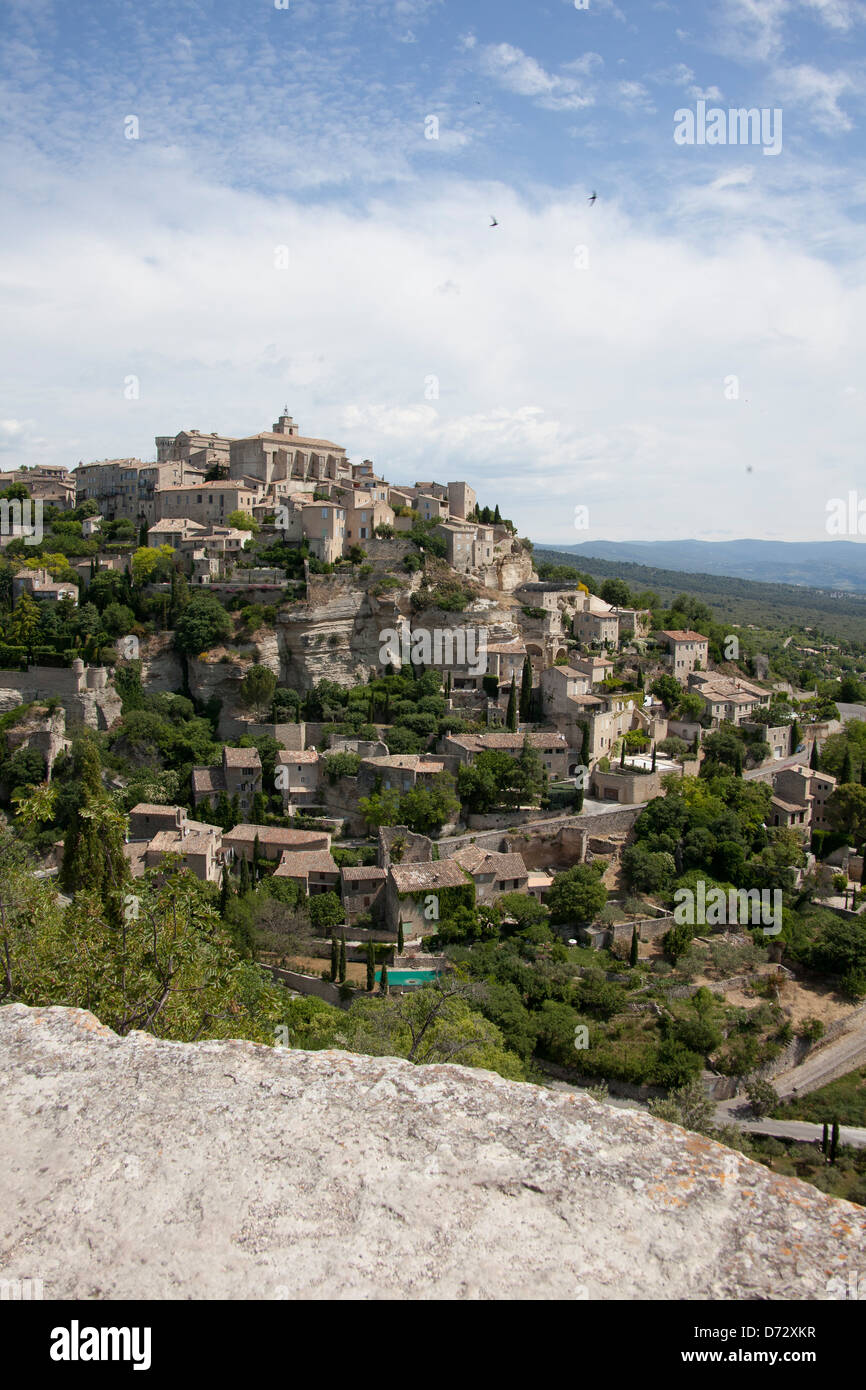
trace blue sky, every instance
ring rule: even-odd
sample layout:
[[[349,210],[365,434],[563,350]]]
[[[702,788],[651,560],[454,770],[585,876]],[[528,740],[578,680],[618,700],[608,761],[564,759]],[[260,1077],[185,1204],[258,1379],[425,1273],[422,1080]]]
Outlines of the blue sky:
[[[866,7],[862,0],[606,0],[497,3],[468,0],[275,0],[147,0],[0,0],[3,183],[0,467],[153,453],[153,436],[191,427],[240,435],[268,427],[285,401],[305,432],[333,438],[395,480],[463,477],[535,539],[566,543],[596,538],[825,539],[826,501],[865,485],[866,357],[864,116]],[[781,110],[782,151],[769,157],[759,145],[676,145],[675,111],[707,107]],[[589,529],[574,530],[575,507],[588,508]]]

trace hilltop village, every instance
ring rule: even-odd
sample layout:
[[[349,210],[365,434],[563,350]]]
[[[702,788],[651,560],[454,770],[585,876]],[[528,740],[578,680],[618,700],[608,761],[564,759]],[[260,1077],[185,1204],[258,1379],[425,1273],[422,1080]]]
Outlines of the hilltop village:
[[[782,1002],[799,962],[847,979],[848,1002],[828,1011],[829,1025],[854,1008],[866,959],[836,947],[826,917],[784,932],[786,954],[751,921],[677,919],[674,894],[697,886],[782,894],[786,909],[859,914],[862,865],[859,783],[866,770],[858,723],[843,720],[819,669],[812,689],[779,675],[745,630],[727,629],[688,594],[669,602],[565,567],[535,566],[531,541],[464,480],[392,482],[330,440],[303,435],[286,409],[270,429],[240,439],[190,430],[156,438],[156,460],[114,459],[1,475],[0,790],[10,844],[69,916],[85,886],[153,907],[168,885],[197,885],[196,911],[215,913],[237,954],[285,1000],[306,1000],[364,1022],[362,1050],[377,1050],[364,1009],[448,988],[479,1032],[466,1057],[514,1076],[539,1065],[672,1091],[699,1076],[718,1099],[743,1089],[755,1069],[788,1054],[815,1007],[802,980]],[[775,1002],[752,1035],[740,1028],[722,989],[714,1020],[696,1031],[648,995],[622,1034],[625,991],[685,982],[688,997],[725,976],[774,977]],[[855,697],[863,653],[835,654]],[[84,845],[93,805],[102,808],[104,846]],[[583,1057],[570,1036],[585,1019],[593,1037]],[[114,836],[118,853],[108,878],[101,859]],[[820,665],[820,646],[799,658]]]

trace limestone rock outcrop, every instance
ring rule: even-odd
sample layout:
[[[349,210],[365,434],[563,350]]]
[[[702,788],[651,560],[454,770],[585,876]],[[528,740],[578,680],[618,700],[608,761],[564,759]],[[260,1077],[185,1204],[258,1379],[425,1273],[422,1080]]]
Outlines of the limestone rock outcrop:
[[[821,1299],[865,1264],[866,1212],[791,1179],[779,1178],[741,1155],[648,1116],[452,1065],[420,1067],[395,1059],[269,1048],[241,1042],[168,1043],[137,1033],[121,1039],[82,1010],[0,1007],[0,1074],[4,1079],[4,1123],[0,1129],[0,1244],[4,1279],[42,1278],[46,1298],[306,1298]]]

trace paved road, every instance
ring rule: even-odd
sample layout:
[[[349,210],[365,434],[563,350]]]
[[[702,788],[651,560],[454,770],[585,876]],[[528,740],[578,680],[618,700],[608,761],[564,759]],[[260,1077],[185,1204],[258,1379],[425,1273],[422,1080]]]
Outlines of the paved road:
[[[801,1121],[784,1121],[770,1118],[761,1120],[740,1118],[730,1115],[724,1122],[728,1123],[733,1122],[737,1127],[750,1133],[805,1142],[815,1142],[820,1144],[823,1136],[823,1125]],[[859,1148],[866,1148],[866,1129],[844,1126],[840,1126],[839,1136],[841,1143]]]

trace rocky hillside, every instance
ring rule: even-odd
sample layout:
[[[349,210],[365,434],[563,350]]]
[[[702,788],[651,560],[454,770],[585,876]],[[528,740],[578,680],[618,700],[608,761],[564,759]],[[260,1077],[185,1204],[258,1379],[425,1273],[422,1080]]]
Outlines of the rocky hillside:
[[[862,1269],[866,1255],[866,1212],[790,1179],[781,1179],[736,1153],[642,1114],[452,1066],[415,1067],[406,1062],[333,1052],[304,1053],[235,1042],[167,1043],[139,1033],[120,1039],[82,1010],[0,1008],[0,1072],[5,1079],[0,1151],[3,1277],[43,1279],[46,1298],[306,1298],[822,1299],[829,1279]]]

